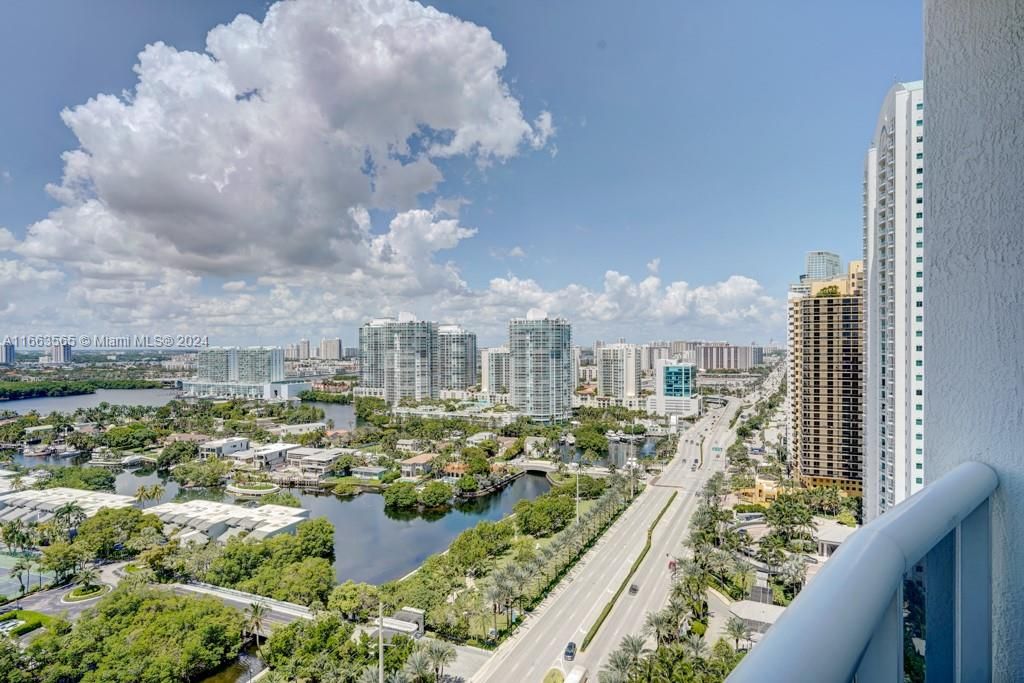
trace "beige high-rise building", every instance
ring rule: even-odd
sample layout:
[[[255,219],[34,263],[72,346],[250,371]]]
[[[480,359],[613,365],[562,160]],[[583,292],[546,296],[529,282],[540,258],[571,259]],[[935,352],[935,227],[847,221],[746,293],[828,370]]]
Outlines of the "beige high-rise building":
[[[864,335],[863,262],[854,260],[845,276],[810,283],[810,295],[790,297],[788,314],[789,338],[789,375],[787,388],[789,401],[789,448],[796,478],[807,486],[837,486],[848,494],[860,496],[863,492]]]

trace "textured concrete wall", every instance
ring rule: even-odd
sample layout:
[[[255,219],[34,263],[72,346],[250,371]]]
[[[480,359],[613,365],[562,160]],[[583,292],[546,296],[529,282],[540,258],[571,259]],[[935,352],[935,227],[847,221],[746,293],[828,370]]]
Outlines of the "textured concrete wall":
[[[931,482],[966,459],[987,462],[997,470],[1001,484],[993,503],[994,681],[1024,681],[1024,73],[1024,0],[925,0],[925,110],[928,121],[925,143],[925,244],[927,309],[925,374],[930,398],[925,407],[927,431],[926,478]]]

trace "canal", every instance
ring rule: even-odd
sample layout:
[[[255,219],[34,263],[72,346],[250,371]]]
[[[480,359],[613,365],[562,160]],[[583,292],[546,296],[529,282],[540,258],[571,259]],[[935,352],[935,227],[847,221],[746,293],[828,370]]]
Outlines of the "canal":
[[[385,510],[382,495],[368,493],[343,499],[328,493],[319,494],[298,489],[288,489],[314,517],[325,517],[335,526],[336,570],[337,581],[353,580],[378,584],[401,577],[415,569],[430,555],[445,550],[459,533],[483,520],[498,520],[508,515],[519,500],[536,498],[551,487],[544,476],[527,474],[493,495],[458,504],[447,512],[423,514]],[[55,410],[69,413],[81,407],[98,406],[101,402],[159,406],[174,398],[174,392],[163,390],[99,390],[94,394],[0,402],[0,407],[23,413],[33,410],[45,415]],[[220,489],[201,489],[183,490],[163,472],[139,469],[119,471],[115,480],[115,489],[118,494],[135,495],[140,486],[161,485],[165,490],[159,502],[180,501],[199,498],[235,503],[235,498]],[[355,420],[353,405],[313,402],[325,411],[325,420],[332,420],[336,428],[348,429]],[[17,454],[14,462],[26,466],[74,464],[75,460],[46,457],[27,457]],[[247,504],[258,504],[251,501],[238,501]]]
[[[459,503],[446,512],[402,512],[385,509],[383,496],[373,493],[341,498],[327,492],[319,493],[298,489],[285,489],[296,496],[312,518],[325,517],[333,524],[336,550],[335,571],[338,581],[352,580],[377,584],[402,577],[416,568],[430,555],[445,550],[458,534],[483,520],[498,520],[510,514],[518,500],[536,498],[551,487],[544,475],[525,474],[496,494]],[[160,485],[165,489],[158,503],[201,499],[257,505],[259,500],[245,499],[239,500],[220,489],[183,489],[163,472],[139,469],[119,471],[115,479],[115,493],[134,496],[140,486]],[[27,457],[15,455],[15,463],[29,467],[41,465],[68,465],[69,461],[45,457]],[[158,504],[150,501],[147,507]]]

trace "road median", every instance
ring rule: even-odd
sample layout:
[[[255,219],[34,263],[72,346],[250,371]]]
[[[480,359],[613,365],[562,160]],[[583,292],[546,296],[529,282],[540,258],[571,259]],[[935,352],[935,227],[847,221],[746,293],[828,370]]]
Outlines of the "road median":
[[[651,548],[653,533],[656,527],[676,498],[679,492],[673,492],[670,497],[648,529],[645,545],[631,566],[629,571],[613,595],[605,606],[588,632],[581,644],[580,651],[585,651],[614,607],[619,597],[629,584],[632,578]]]

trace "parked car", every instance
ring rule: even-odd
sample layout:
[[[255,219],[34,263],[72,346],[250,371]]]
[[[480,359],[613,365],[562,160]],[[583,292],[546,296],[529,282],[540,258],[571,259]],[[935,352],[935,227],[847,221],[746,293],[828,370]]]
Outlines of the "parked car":
[[[637,594],[639,590],[639,586],[636,584],[631,584],[628,590],[629,594],[631,595],[635,595]]]
[[[565,648],[564,657],[565,661],[573,661],[575,657],[577,647],[575,642],[570,641]]]

